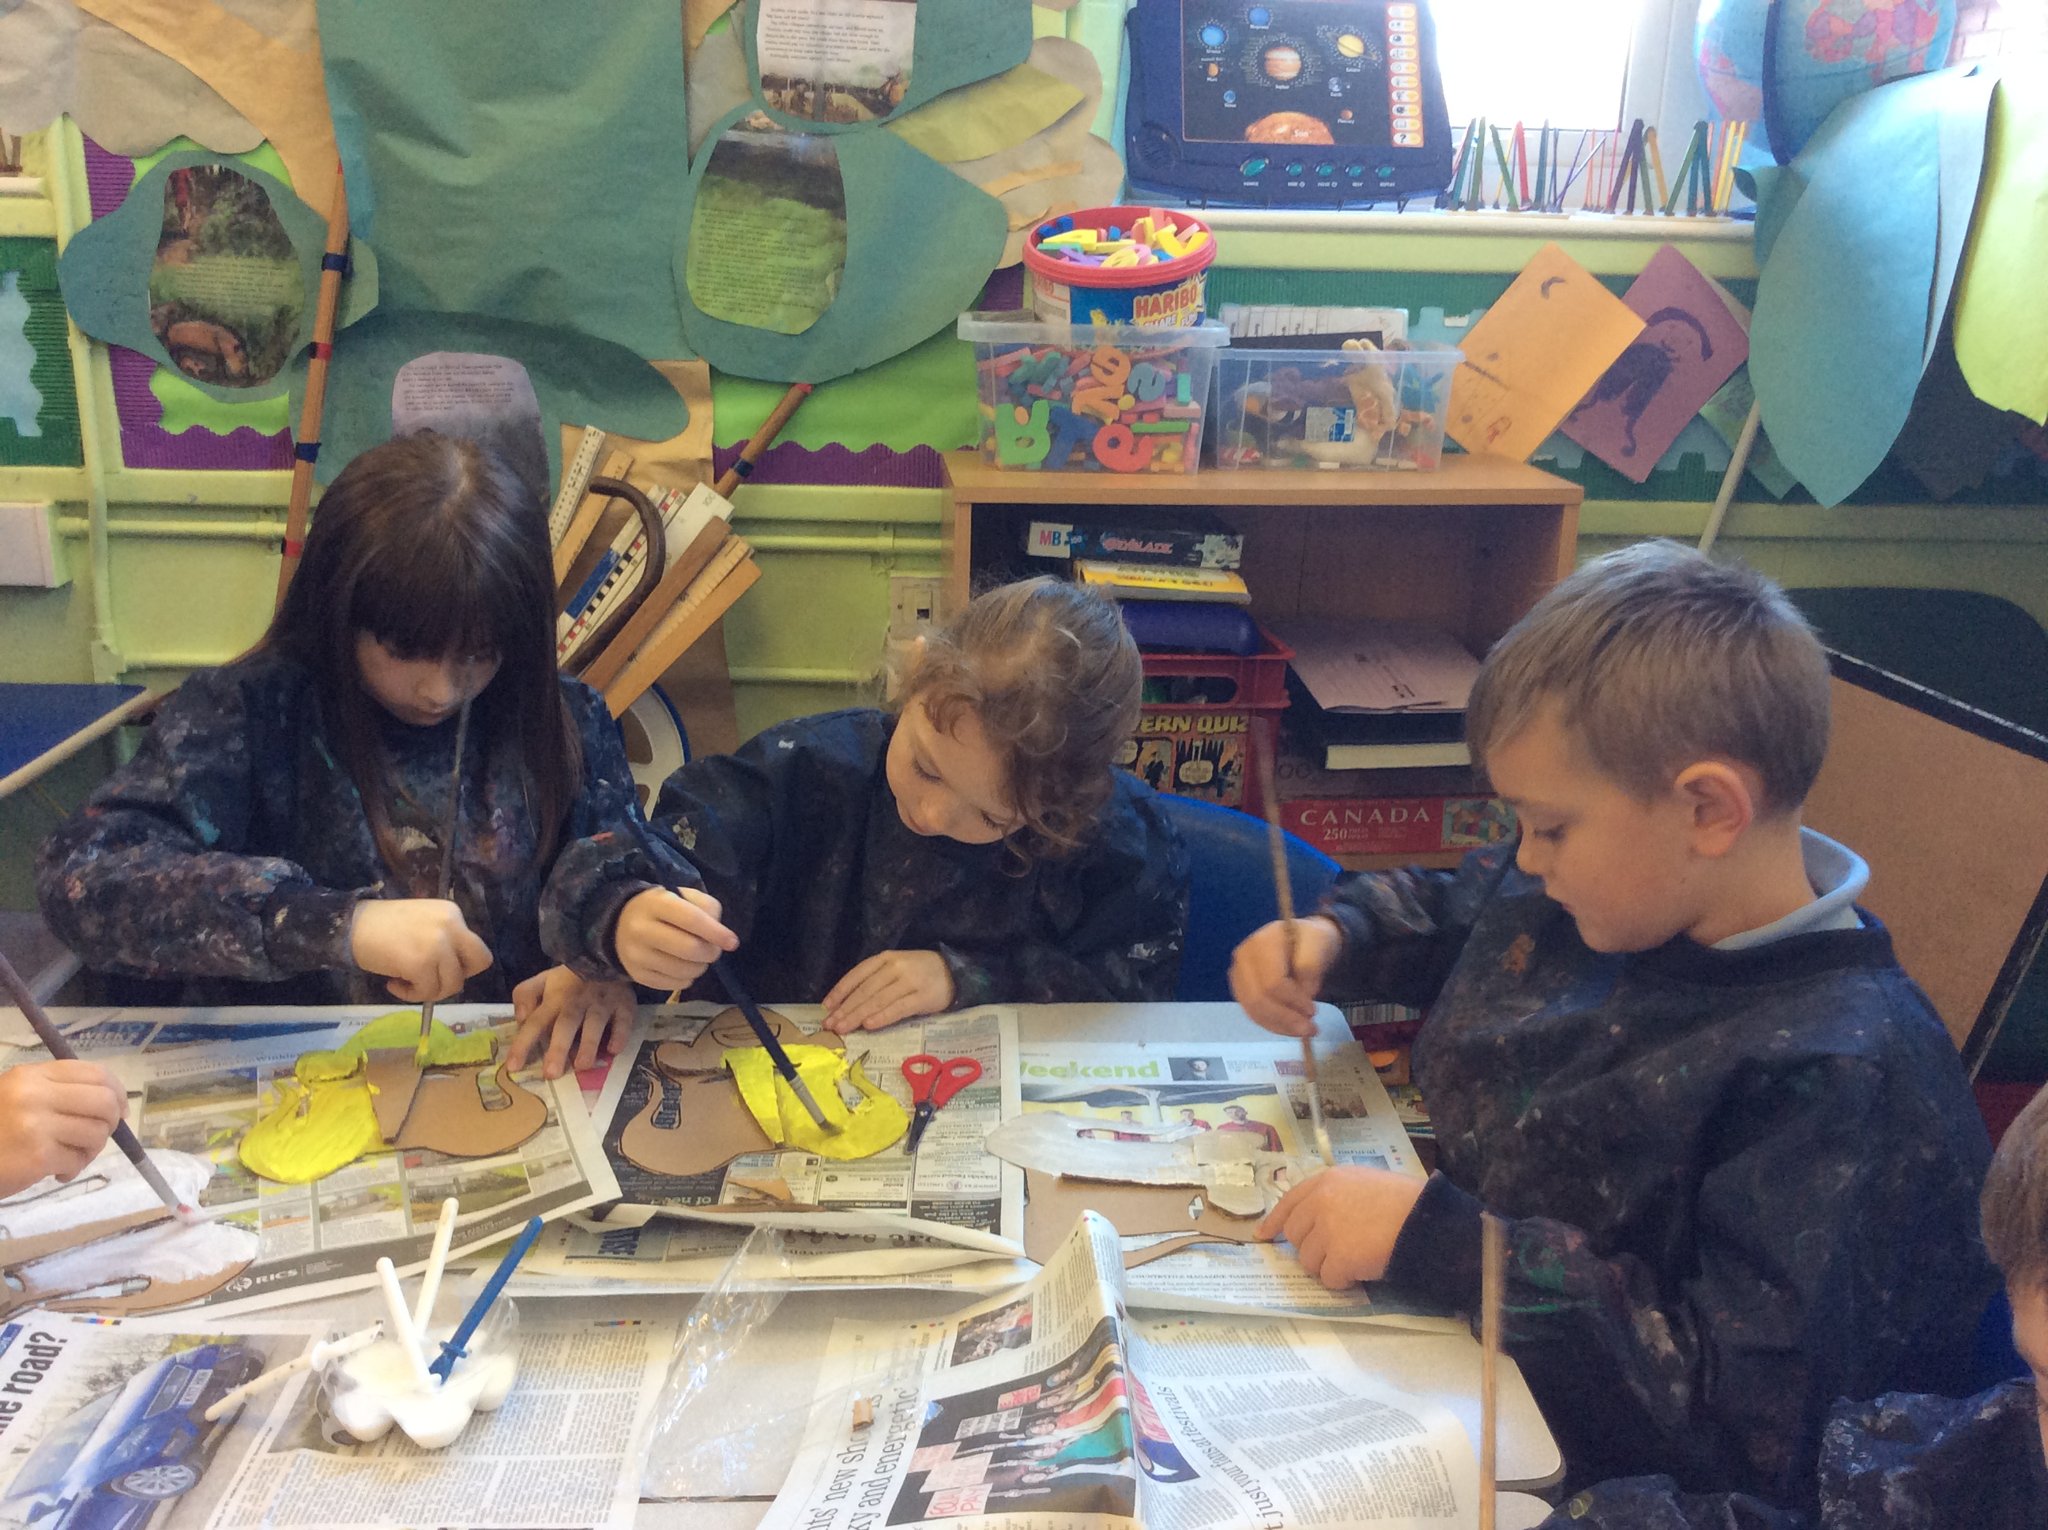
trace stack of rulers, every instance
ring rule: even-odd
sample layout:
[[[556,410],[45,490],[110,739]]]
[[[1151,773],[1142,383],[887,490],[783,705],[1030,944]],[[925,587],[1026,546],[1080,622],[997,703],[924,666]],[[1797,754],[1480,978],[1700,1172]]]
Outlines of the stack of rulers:
[[[593,478],[629,480],[633,461],[627,453],[609,449],[603,432],[587,427],[577,450],[564,467],[561,488],[549,517],[558,601],[557,654],[559,666],[602,692],[611,715],[620,716],[761,577],[750,545],[730,530],[732,504],[705,484],[688,491],[661,489],[648,492],[666,528],[666,557],[659,579],[621,624],[616,618],[643,585],[649,549],[641,521],[621,499],[591,487]],[[593,535],[600,550],[592,560]]]

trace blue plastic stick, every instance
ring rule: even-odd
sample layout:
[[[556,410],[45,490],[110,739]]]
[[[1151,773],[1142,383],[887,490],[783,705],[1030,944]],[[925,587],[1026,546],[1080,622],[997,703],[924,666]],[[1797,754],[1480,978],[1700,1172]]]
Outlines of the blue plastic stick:
[[[541,1232],[543,1221],[537,1216],[529,1221],[502,1258],[450,1337],[441,1343],[441,1353],[428,1369],[445,1384],[458,1360],[466,1354],[466,1345]]]

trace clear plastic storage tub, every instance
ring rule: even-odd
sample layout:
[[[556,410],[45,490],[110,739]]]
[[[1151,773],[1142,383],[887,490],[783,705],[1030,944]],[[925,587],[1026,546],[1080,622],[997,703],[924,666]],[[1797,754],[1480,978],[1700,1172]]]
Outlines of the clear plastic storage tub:
[[[1001,468],[1028,470],[1085,469],[1097,471],[1191,473],[1198,468],[1216,356],[1229,342],[1226,330],[1215,320],[1181,328],[1048,325],[1027,314],[969,313],[958,320],[957,334],[974,345],[982,421],[982,455]]]
[[[1212,428],[1216,465],[1225,468],[1312,468],[1431,471],[1440,465],[1452,377],[1464,354],[1449,348],[1290,350],[1233,347],[1218,358]]]

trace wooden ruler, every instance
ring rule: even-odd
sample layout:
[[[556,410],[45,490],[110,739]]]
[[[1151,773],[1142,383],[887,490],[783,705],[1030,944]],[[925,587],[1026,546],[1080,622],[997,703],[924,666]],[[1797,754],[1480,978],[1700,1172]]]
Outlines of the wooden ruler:
[[[585,496],[589,479],[595,471],[599,455],[606,443],[605,433],[594,427],[584,427],[582,438],[571,461],[564,466],[560,488],[549,515],[549,537],[552,546],[559,546]]]
[[[752,548],[742,537],[728,536],[691,588],[689,594],[665,615],[617,680],[603,690],[607,706],[615,718],[620,715],[717,621],[760,577],[760,568],[751,558]]]
[[[582,499],[564,532],[555,545],[553,569],[558,598],[567,593],[562,587],[607,506],[615,502],[609,495],[587,491],[592,474],[586,472],[581,476],[585,487]],[[605,458],[603,476],[623,481],[630,472],[633,460],[626,452],[611,452]]]

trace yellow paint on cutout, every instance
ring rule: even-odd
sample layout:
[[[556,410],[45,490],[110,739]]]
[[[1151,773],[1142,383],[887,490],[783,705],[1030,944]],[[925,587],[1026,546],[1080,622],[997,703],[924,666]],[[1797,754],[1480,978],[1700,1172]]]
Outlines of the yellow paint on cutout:
[[[730,1048],[721,1056],[749,1110],[771,1142],[831,1159],[849,1160],[874,1156],[899,1140],[907,1130],[909,1118],[904,1106],[869,1080],[857,1064],[849,1068],[843,1050],[798,1043],[784,1047],[798,1073],[828,1119],[842,1128],[837,1134],[822,1132],[775,1069],[765,1047]],[[843,1077],[864,1097],[858,1107],[848,1110],[836,1087]]]

